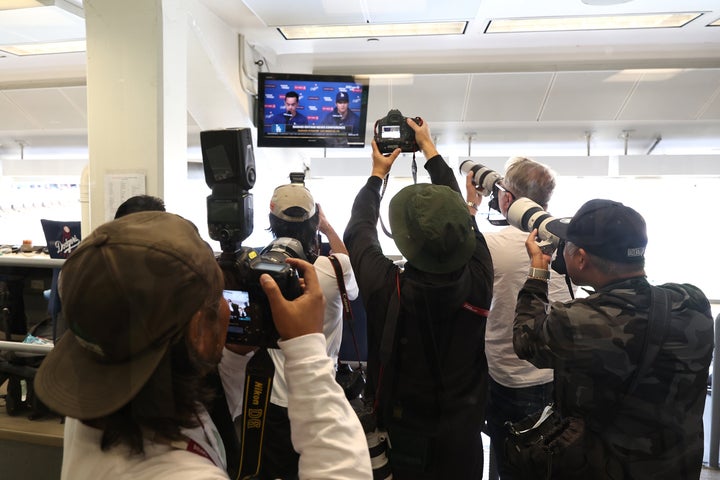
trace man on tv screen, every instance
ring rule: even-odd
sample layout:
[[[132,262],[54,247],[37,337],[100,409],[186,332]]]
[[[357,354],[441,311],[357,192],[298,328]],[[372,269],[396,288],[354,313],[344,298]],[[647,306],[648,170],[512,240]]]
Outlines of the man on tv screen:
[[[332,111],[328,113],[322,121],[321,125],[332,126],[346,126],[346,134],[358,135],[360,119],[358,115],[349,108],[349,96],[347,91],[339,91],[336,96],[336,106]]]
[[[305,115],[297,111],[299,104],[299,96],[297,92],[293,91],[290,91],[285,94],[284,104],[285,102],[285,111],[277,113],[272,117],[270,123],[274,125],[278,124],[287,125],[307,125],[308,121]]]

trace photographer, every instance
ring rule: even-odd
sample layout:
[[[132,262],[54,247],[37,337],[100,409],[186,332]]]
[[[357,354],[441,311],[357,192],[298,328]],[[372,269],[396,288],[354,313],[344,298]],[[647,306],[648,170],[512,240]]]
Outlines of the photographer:
[[[589,286],[596,290],[588,296],[567,303],[549,302],[547,277],[550,258],[541,251],[536,242],[537,231],[533,230],[525,242],[533,270],[519,293],[513,331],[515,353],[540,368],[554,368],[555,396],[562,415],[584,418],[586,463],[583,471],[553,478],[699,479],[703,458],[703,414],[706,397],[707,377],[713,349],[713,323],[708,300],[698,288],[688,284],[669,283],[658,287],[651,286],[646,279],[644,267],[647,238],[645,221],[638,212],[620,203],[596,198],[586,202],[570,220],[554,221],[548,225],[548,230],[566,242],[563,255],[569,275],[575,284]]]
[[[225,449],[208,414],[209,392],[202,386],[206,376],[220,362],[221,370],[238,374],[224,379],[243,390],[245,357],[223,349],[229,317],[229,306],[222,296],[223,276],[210,247],[202,240],[195,226],[181,217],[163,212],[140,212],[101,225],[90,234],[64,264],[60,288],[70,329],[43,362],[34,381],[38,396],[52,409],[66,416],[62,479],[227,479]],[[285,354],[285,370],[288,382],[288,405],[296,449],[301,453],[300,478],[365,479],[372,475],[362,429],[335,380],[332,360],[325,354],[321,332],[322,294],[313,268],[303,261],[287,261],[304,274],[304,293],[292,303],[284,299],[273,279],[266,274],[259,279],[272,307],[273,317],[282,339],[278,344]]]
[[[525,249],[526,232],[512,226],[508,226],[499,231],[484,233],[492,257],[494,270],[494,293],[485,335],[485,347],[489,372],[489,394],[486,414],[488,430],[501,479],[509,480],[514,477],[505,462],[504,447],[508,431],[505,425],[507,421],[515,422],[539,410],[552,401],[552,389],[553,371],[549,369],[539,369],[528,362],[517,357],[512,344],[512,331],[518,292],[524,283],[530,264]],[[507,218],[510,205],[516,198],[527,197],[546,209],[555,187],[555,176],[547,166],[524,157],[513,157],[508,160],[503,178],[496,181],[499,210]],[[572,298],[562,275],[553,275],[549,284],[550,299],[554,301],[567,301]],[[471,180],[473,175],[472,171],[467,178],[467,198],[469,206],[479,199],[478,192]]]
[[[431,139],[428,124],[403,118],[414,134],[414,140],[428,161],[424,164],[434,184],[414,184],[401,190],[390,202],[390,223],[396,245],[407,260],[403,270],[384,255],[378,240],[377,227],[380,205],[380,189],[401,149],[384,156],[373,140],[372,174],[356,197],[344,237],[358,281],[368,319],[368,383],[365,396],[377,404],[376,414],[379,428],[388,431],[392,472],[395,479],[481,479],[483,467],[482,429],[487,385],[487,366],[483,349],[485,321],[492,294],[492,263],[485,241],[463,200],[453,172],[438,153]]]
[[[342,339],[343,323],[343,306],[335,271],[328,256],[320,255],[319,231],[328,238],[332,255],[336,258],[344,274],[340,280],[344,282],[349,299],[354,300],[358,294],[358,288],[345,246],[325,216],[319,204],[315,203],[313,196],[303,183],[294,181],[289,184],[276,187],[271,198],[269,216],[270,230],[275,238],[284,237],[294,238],[301,243],[306,258],[313,265],[318,276],[325,303],[323,326],[327,353],[336,365]],[[297,477],[298,457],[291,442],[287,410],[288,404],[283,351],[276,349],[267,349],[275,366],[271,397],[263,443],[262,478],[292,479]]]

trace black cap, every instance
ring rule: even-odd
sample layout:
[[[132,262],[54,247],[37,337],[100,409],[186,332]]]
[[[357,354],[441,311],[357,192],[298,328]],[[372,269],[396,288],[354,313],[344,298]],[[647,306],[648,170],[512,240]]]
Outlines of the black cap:
[[[336,102],[345,102],[345,103],[349,102],[349,97],[346,91],[341,91],[337,93],[336,98]]]
[[[605,259],[621,263],[637,263],[643,260],[647,241],[646,224],[643,218],[637,211],[618,202],[604,199],[596,199],[585,202],[572,218],[562,218],[548,223],[547,230],[560,238],[565,239],[592,254]]]

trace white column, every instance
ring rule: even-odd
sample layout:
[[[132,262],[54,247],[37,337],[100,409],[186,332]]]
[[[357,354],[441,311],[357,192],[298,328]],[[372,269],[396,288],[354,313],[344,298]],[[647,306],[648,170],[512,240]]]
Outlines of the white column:
[[[186,0],[84,0],[87,35],[87,77],[90,214],[88,231],[111,219],[114,212],[108,211],[105,183],[107,176],[138,173],[146,175],[146,193],[164,198],[170,210],[175,197],[181,195],[187,167],[186,32]]]

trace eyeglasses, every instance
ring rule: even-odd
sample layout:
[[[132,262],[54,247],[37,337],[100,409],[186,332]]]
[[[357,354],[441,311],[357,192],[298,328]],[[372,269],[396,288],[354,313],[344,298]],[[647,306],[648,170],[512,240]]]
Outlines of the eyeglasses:
[[[495,185],[497,186],[498,190],[506,193],[514,197],[516,196],[502,185],[501,180],[498,180]]]

